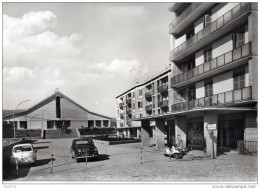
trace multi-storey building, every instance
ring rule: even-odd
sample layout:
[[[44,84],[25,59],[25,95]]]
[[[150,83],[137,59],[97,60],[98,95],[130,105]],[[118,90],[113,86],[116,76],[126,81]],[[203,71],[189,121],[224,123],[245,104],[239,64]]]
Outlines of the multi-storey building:
[[[141,83],[136,84],[135,86],[116,97],[117,124],[118,135],[121,135],[125,137],[135,137],[140,138],[141,134],[141,121],[134,121],[137,119],[147,118],[151,118],[156,115],[161,116],[168,112],[170,107],[169,98],[169,94],[171,89],[168,81],[170,80],[171,76],[171,69],[169,68]],[[154,143],[155,137],[154,133],[155,131],[155,123],[152,119],[149,123],[150,127],[148,132],[150,141],[150,144]]]
[[[135,121],[141,121],[142,144],[145,146],[149,145],[150,122],[155,121],[155,142],[158,149],[164,148],[165,140],[165,134],[167,135],[168,143],[182,143],[183,147],[194,146],[201,146],[206,150],[206,154],[210,156],[220,148],[236,148],[240,141],[257,141],[257,92],[258,86],[257,77],[258,47],[257,49],[258,33],[258,18],[257,3],[173,3],[168,9],[173,13],[174,18],[169,27],[170,43],[171,78],[161,83],[170,82],[168,89],[163,85],[159,88],[160,97],[151,98],[159,101],[160,112],[153,109],[148,113],[143,113],[141,117],[135,117]],[[242,142],[243,148],[248,148],[247,143]],[[169,92],[166,96],[162,95],[165,90]],[[153,87],[145,86],[148,90]],[[147,110],[150,110],[151,106],[147,106]],[[129,93],[137,87],[128,91]]]

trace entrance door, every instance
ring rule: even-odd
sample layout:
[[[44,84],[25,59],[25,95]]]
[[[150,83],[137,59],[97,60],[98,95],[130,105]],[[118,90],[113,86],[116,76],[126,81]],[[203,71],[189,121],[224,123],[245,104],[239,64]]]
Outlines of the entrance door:
[[[244,138],[244,123],[243,119],[238,119],[236,120],[229,120],[219,121],[218,136],[218,145],[221,147],[237,148],[237,141],[239,140],[243,140]]]

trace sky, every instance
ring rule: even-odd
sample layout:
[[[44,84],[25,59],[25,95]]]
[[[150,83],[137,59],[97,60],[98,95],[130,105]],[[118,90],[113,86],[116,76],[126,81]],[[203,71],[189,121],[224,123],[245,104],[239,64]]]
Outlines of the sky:
[[[3,109],[13,109],[22,101],[29,99],[31,100],[20,105],[18,109],[27,109],[53,94],[56,88],[61,92],[87,109],[97,113],[112,117],[116,117],[115,97],[134,86],[137,81],[142,82],[162,71],[169,65],[170,37],[168,33],[169,24],[174,16],[167,10],[171,3],[3,3],[3,63],[2,67],[3,85]]]

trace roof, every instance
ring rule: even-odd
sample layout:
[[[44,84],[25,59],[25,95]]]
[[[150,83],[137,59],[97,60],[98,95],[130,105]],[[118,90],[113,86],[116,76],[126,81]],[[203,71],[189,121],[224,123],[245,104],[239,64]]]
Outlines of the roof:
[[[141,83],[139,83],[132,87],[126,91],[117,96],[116,98],[118,98],[127,93],[138,87],[142,86],[147,84],[153,80],[154,80],[162,76],[163,75],[164,75],[171,71],[171,68],[169,68],[159,73],[152,77]]]
[[[41,107],[56,99],[56,97],[64,98],[71,102],[72,103],[76,105],[85,111],[89,113],[94,115],[103,117],[109,119],[113,119],[110,117],[106,116],[92,112],[88,110],[79,104],[68,97],[66,96],[62,93],[58,91],[52,95],[41,101],[35,105],[28,109],[19,112],[18,113],[16,109],[15,117],[24,116],[22,115],[28,114]],[[3,118],[11,118],[12,114],[3,114]],[[5,112],[8,113],[8,112],[9,111]]]

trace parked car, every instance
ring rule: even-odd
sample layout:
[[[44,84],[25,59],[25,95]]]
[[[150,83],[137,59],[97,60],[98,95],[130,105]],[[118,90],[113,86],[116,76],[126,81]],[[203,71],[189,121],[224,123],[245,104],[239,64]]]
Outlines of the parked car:
[[[16,164],[16,161],[19,164],[26,164],[35,163],[37,158],[37,151],[35,150],[34,149],[32,144],[30,143],[26,143],[24,144],[18,144],[13,146],[12,151],[10,162],[12,164]]]
[[[86,158],[98,158],[98,150],[96,146],[94,144],[93,140],[89,138],[80,138],[78,139],[73,139],[71,147],[70,152],[72,156],[72,158],[76,158],[74,159],[78,162],[79,159]]]

